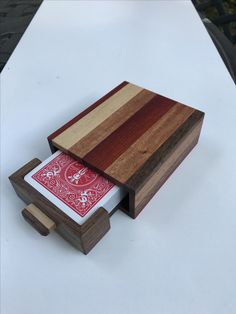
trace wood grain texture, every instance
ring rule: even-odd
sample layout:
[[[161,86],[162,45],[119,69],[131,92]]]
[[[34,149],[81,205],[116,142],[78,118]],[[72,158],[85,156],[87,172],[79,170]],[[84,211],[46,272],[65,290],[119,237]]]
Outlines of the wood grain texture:
[[[48,141],[50,142],[60,134],[71,126],[86,115],[101,104],[102,103],[113,95],[121,89],[129,83],[125,81],[124,81],[105,95],[98,100],[90,106],[80,113],[75,117],[69,121],[57,130],[48,136]]]
[[[124,183],[128,180],[126,179],[131,177],[143,164],[169,137],[194,111],[192,108],[176,103],[174,107],[169,110],[166,114],[151,127],[132,145],[119,157],[104,171],[110,176],[115,177],[121,182]]]
[[[103,171],[104,171],[123,153],[144,133],[157,121],[171,108],[175,105],[175,102],[173,101],[164,102],[162,98],[158,96],[156,96],[148,102],[145,106],[138,111],[109,136],[100,143],[91,151],[87,155],[82,158],[89,164],[93,163],[96,167]]]
[[[109,216],[107,212],[104,208],[99,208],[84,224],[80,225],[73,220],[57,207],[46,198],[27,182],[26,182],[23,177],[42,162],[38,159],[34,159],[32,160],[10,176],[9,179],[13,186],[18,196],[27,204],[34,204],[39,210],[53,221],[56,226],[55,231],[76,248],[86,254],[95,246],[110,228]],[[38,218],[36,223],[35,216],[35,211],[29,210],[24,210],[22,213],[24,218],[39,232],[44,235],[48,234],[46,228]]]
[[[156,181],[154,179],[153,181],[153,185],[150,189],[149,193],[146,193],[142,200],[143,201],[140,201],[138,205],[136,203],[136,206],[134,205],[135,201],[135,197],[133,197],[133,200],[131,205],[130,206],[130,210],[127,214],[131,216],[132,218],[136,218],[146,205],[156,193],[159,190],[169,177],[191,151],[196,145],[198,142],[198,138],[200,137],[198,137],[192,141],[187,148],[180,156],[171,166],[160,179]]]
[[[81,139],[85,136],[104,121],[112,114],[122,107],[125,104],[139,93],[143,89],[132,84],[126,84],[122,89],[118,91],[103,102],[98,106],[88,113],[78,121],[73,124],[58,135],[52,140],[54,144],[64,150],[68,150]]]
[[[56,131],[56,137],[51,136],[49,142],[54,146],[63,150],[72,156],[106,177],[116,184],[123,186],[129,193],[129,201],[123,210],[132,217],[136,217],[140,210],[150,198],[153,192],[151,185],[158,187],[163,180],[185,156],[184,152],[175,151],[186,136],[190,136],[185,150],[187,153],[200,134],[201,128],[197,129],[198,134],[191,134],[191,130],[203,120],[204,113],[171,99],[126,82],[126,86],[121,84],[119,90],[101,102],[100,105],[61,131]],[[154,174],[163,173],[162,177]],[[176,155],[180,157],[175,161]],[[168,164],[169,170],[165,168]]]
[[[166,159],[160,164],[158,168],[148,180],[145,184],[135,195],[135,207],[140,206],[141,203],[146,201],[149,195],[152,194],[152,190],[156,183],[162,181],[164,178],[169,176],[169,172],[171,172],[173,167],[178,164],[182,161],[187,152],[189,147],[192,147],[192,143],[196,143],[198,139],[201,126],[201,122],[200,122],[191,130],[186,135],[176,146],[171,153],[167,155]]]
[[[150,175],[151,175],[155,172],[161,167],[163,163],[170,154],[173,154],[174,150],[177,145],[190,131],[198,122],[202,120],[202,112],[195,110],[188,119],[173,132],[168,138],[141,166],[126,182],[132,189],[136,191],[140,189],[145,183],[148,179]]]
[[[114,132],[118,128],[140,109],[155,96],[155,93],[145,90],[143,90],[134,97],[118,110],[112,114],[103,122],[99,126],[95,128],[86,136],[80,140],[74,145],[70,148],[70,152],[74,155],[80,155],[80,157],[84,157],[87,154],[93,149],[101,142]]]

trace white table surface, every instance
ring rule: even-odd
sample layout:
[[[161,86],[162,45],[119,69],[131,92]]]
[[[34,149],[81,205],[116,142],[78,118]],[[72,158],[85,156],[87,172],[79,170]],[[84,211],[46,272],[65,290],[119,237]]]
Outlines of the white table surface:
[[[2,314],[70,314],[74,313],[105,314],[148,313],[175,314],[236,313],[236,168],[235,164],[236,144],[236,93],[235,86],[191,3],[187,1],[116,2],[48,1],[43,3],[5,67],[1,75],[2,135],[1,165],[2,259]],[[45,137],[123,80],[127,80],[205,111],[206,115],[200,143],[175,172],[135,221],[119,211],[111,218],[111,230],[87,257],[74,249],[55,233],[46,238],[39,235],[22,219],[20,212],[24,205],[14,192],[6,177],[34,157],[44,159],[51,153]]]

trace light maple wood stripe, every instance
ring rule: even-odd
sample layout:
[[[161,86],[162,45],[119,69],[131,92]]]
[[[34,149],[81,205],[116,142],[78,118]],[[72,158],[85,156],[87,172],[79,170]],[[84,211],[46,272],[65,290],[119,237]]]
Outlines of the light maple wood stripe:
[[[90,151],[94,148],[103,140],[119,127],[133,115],[141,108],[151,100],[156,94],[152,92],[147,90],[143,90],[110,116],[87,135],[69,149],[71,153],[82,158]]]
[[[61,127],[48,136],[48,138],[49,144],[52,140],[52,139],[56,137],[61,133],[68,128],[73,124],[82,118],[106,100],[116,93],[121,89],[128,84],[130,84],[126,81],[123,82],[114,88],[109,92],[103,96],[80,113],[76,116]]]
[[[100,124],[105,120],[112,114],[143,90],[142,88],[135,85],[129,83],[116,93],[106,100],[101,104],[81,119],[72,125],[67,129],[57,136],[52,140],[53,144],[59,147],[63,148],[63,150],[67,150],[80,140]]]
[[[37,207],[33,204],[30,204],[24,208],[37,219],[44,227],[50,231],[52,231],[56,226],[55,222],[53,221],[46,215]]]
[[[194,109],[184,105],[177,103],[162,117],[121,155],[105,170],[105,173],[112,177],[114,177],[121,183],[125,183],[146,160],[161,146],[182,123],[193,113]]]
[[[180,157],[185,150],[189,147],[192,142],[198,138],[200,130],[201,130],[202,122],[199,122],[193,129],[186,137],[177,147],[171,155],[166,160],[161,166],[159,169],[148,181],[140,190],[136,195],[135,200],[135,206],[138,206],[144,199],[152,190],[154,186],[158,181],[162,179],[163,176],[168,172],[171,167]]]

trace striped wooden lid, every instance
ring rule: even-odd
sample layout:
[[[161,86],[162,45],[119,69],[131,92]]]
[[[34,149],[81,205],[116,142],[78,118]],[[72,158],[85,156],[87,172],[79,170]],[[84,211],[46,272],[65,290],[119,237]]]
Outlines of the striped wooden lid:
[[[145,181],[153,172],[158,163],[162,163],[165,157],[173,146],[181,140],[192,128],[197,123],[202,119],[204,114],[197,110],[155,93],[135,85],[127,82],[124,82],[118,86],[91,106],[51,135],[48,138],[52,145],[80,160],[117,183],[126,185],[130,189],[135,191],[141,187]]]

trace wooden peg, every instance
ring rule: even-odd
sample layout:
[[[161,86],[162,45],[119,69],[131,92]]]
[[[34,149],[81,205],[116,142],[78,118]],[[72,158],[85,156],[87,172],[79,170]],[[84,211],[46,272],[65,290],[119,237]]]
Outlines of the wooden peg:
[[[54,229],[55,229],[56,225],[54,221],[52,220],[46,215],[37,207],[33,204],[31,203],[23,209],[22,214],[24,218],[28,223],[32,225],[34,229],[36,229],[41,235],[46,236]]]

